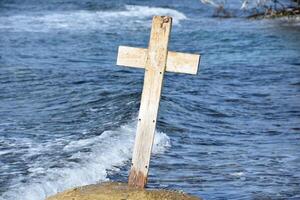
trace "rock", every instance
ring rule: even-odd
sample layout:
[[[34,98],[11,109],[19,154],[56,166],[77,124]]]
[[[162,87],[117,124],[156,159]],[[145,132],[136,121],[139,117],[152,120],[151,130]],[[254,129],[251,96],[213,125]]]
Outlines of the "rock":
[[[196,197],[190,196],[184,193],[176,191],[160,190],[146,190],[130,188],[124,183],[115,183],[111,182],[109,183],[105,183],[86,186],[73,189],[62,192],[48,198],[46,200],[202,200]]]
[[[300,12],[300,7],[295,7],[297,8],[287,8],[280,10],[275,11],[277,10],[268,9],[264,12],[266,13],[260,13],[252,15],[251,15],[247,18],[252,19],[268,19],[284,17],[295,17],[299,16]]]

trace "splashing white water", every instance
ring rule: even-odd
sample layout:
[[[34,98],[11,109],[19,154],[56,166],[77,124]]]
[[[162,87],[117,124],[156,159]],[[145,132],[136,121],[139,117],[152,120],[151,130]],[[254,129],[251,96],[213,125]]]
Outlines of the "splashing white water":
[[[121,25],[125,27],[131,27],[150,26],[150,23],[145,23],[145,20],[150,22],[153,15],[165,15],[172,16],[174,24],[179,24],[180,21],[186,19],[186,16],[182,13],[174,9],[144,6],[126,5],[125,10],[115,11],[87,11],[83,10],[79,11],[49,12],[30,13],[25,15],[16,15],[0,17],[0,29],[8,31],[19,32],[17,31],[36,32],[42,32],[72,30],[88,31],[95,30],[100,30],[119,29]]]
[[[105,131],[100,135],[92,138],[69,142],[63,149],[66,153],[76,152],[72,154],[72,159],[76,159],[81,162],[69,164],[68,167],[45,169],[37,164],[32,166],[29,170],[32,175],[43,173],[45,176],[37,178],[33,178],[29,183],[23,183],[20,181],[16,181],[16,183],[10,187],[11,189],[3,194],[0,200],[42,200],[51,195],[69,188],[105,181],[107,180],[107,170],[119,171],[118,167],[124,165],[131,157],[132,149],[135,136],[135,126],[132,122],[132,124],[125,125],[116,130]],[[163,153],[170,144],[170,138],[165,134],[160,132],[156,132],[153,150],[153,153]],[[92,150],[88,152],[83,152],[79,151],[86,147]]]

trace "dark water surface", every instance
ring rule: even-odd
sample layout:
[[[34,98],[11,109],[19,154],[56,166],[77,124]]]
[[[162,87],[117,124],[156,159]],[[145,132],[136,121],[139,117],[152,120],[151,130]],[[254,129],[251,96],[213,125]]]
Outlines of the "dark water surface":
[[[150,169],[149,186],[183,190],[194,195],[210,199],[300,199],[300,20],[251,21],[240,17],[225,19],[211,17],[214,11],[195,0],[183,1],[138,1],[54,0],[48,1],[26,0],[0,0],[0,200],[41,200],[50,195],[68,188],[107,180],[126,181],[135,133],[135,123],[138,112],[144,71],[116,66],[117,46],[122,45],[147,47],[152,15],[170,15],[174,17],[174,24],[170,41],[170,50],[194,53],[201,52],[202,58],[200,73],[196,76],[170,73],[166,74],[153,156]]]

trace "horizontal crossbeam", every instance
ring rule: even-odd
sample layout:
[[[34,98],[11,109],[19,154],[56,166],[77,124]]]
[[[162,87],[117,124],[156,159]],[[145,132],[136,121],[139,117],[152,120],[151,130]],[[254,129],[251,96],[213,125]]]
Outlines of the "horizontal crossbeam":
[[[168,51],[166,67],[166,71],[171,72],[181,73],[192,74],[197,74],[200,60],[200,55],[193,54],[183,53]],[[148,49],[143,48],[139,48],[124,46],[119,46],[118,52],[117,65],[140,68],[145,68],[148,50]]]

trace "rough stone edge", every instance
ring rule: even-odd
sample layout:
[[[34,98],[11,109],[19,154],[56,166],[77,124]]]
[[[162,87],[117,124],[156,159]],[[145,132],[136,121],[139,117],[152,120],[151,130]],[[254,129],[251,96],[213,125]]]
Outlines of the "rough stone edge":
[[[128,193],[128,197],[131,196],[128,200],[152,200],[157,199],[161,200],[161,198],[153,198],[153,196],[162,195],[164,200],[170,200],[174,198],[178,199],[187,200],[202,200],[200,197],[192,196],[182,191],[175,190],[159,189],[142,189],[130,187],[127,186],[127,183],[111,182],[104,182],[104,183],[89,185],[78,187],[71,189],[66,190],[49,197],[45,200],[82,200],[80,199],[87,200],[112,200],[117,199],[111,196],[111,192],[115,193],[116,190],[116,197],[124,192],[124,195]],[[100,196],[98,196],[102,198],[95,198],[98,194],[103,195],[107,195],[106,199]],[[110,187],[111,191],[106,192],[102,190],[109,190]],[[135,196],[139,196],[138,198]],[[126,200],[127,198],[123,199]]]

